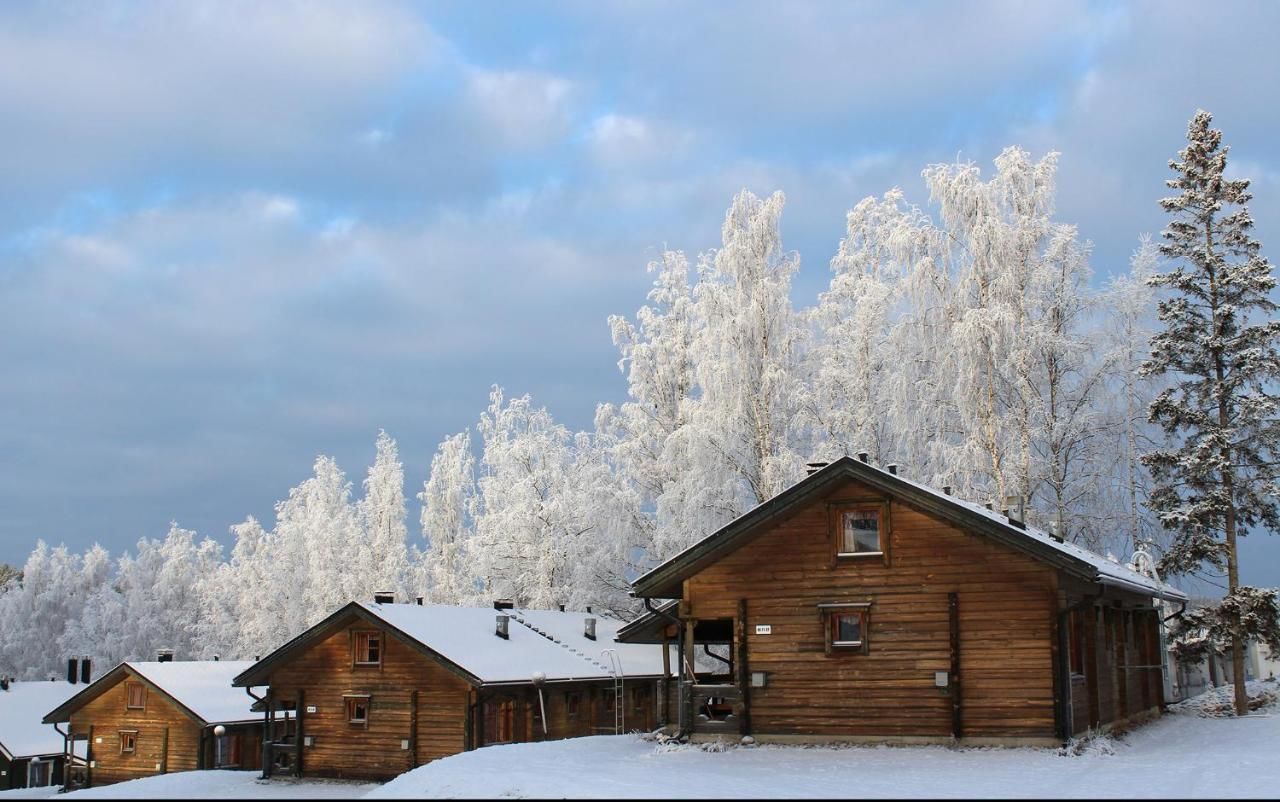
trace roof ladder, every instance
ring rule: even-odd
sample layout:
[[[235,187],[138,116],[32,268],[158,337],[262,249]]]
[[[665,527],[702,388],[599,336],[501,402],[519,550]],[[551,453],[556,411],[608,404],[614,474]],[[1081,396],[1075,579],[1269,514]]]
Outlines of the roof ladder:
[[[614,735],[625,733],[625,676],[620,657],[615,649],[607,648],[601,651],[602,660],[607,654],[610,665],[610,672],[613,678],[614,706]]]

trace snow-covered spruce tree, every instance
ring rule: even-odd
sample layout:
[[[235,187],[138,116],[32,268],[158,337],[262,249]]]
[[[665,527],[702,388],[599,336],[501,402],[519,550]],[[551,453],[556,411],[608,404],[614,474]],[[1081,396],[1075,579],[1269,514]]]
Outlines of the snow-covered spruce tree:
[[[1274,318],[1277,307],[1268,297],[1276,285],[1270,265],[1249,233],[1253,223],[1245,204],[1250,200],[1247,180],[1228,180],[1224,175],[1228,150],[1209,113],[1199,110],[1188,125],[1188,144],[1169,165],[1178,174],[1166,184],[1180,193],[1160,202],[1174,218],[1164,232],[1161,253],[1172,262],[1172,270],[1152,276],[1151,283],[1169,293],[1157,306],[1162,329],[1152,339],[1151,357],[1142,369],[1147,376],[1169,374],[1173,385],[1162,391],[1150,406],[1150,418],[1181,439],[1177,447],[1144,455],[1156,483],[1148,502],[1175,539],[1159,565],[1165,573],[1190,574],[1208,565],[1227,572],[1226,597],[1194,624],[1228,636],[1232,654],[1236,713],[1247,713],[1244,662],[1245,638],[1257,638],[1280,650],[1280,615],[1273,592],[1240,586],[1237,539],[1255,526],[1273,532],[1280,528],[1280,485],[1277,473],[1280,439],[1275,383],[1280,377],[1280,321]]]

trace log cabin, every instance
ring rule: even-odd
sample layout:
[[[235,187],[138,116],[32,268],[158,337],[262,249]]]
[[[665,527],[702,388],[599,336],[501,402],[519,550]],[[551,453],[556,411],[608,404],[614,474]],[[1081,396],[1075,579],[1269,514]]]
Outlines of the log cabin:
[[[1185,593],[1028,525],[1016,511],[996,511],[906,479],[892,466],[878,468],[861,456],[813,466],[810,475],[635,580],[632,587],[651,612],[619,633],[628,642],[679,643],[676,728],[693,739],[751,735],[760,742],[816,741],[1056,745],[1078,734],[1136,722],[1159,711],[1165,702],[1161,602],[1186,603]],[[724,663],[718,672],[702,672],[691,658],[705,655],[713,643]]]
[[[654,686],[664,669],[663,651],[655,645],[616,643],[613,638],[623,622],[599,614],[516,609],[510,602],[485,608],[395,603],[388,598],[369,604],[352,601],[246,670],[233,680],[237,686],[268,686],[261,705],[264,717],[264,773],[386,780],[437,758],[493,744],[548,740],[595,734],[655,729],[658,723]]]
[[[10,678],[0,678],[0,790],[63,785],[67,761],[65,739],[55,728],[42,723],[43,714],[81,689],[76,683],[77,671],[70,683],[59,680],[43,681],[16,681]]]
[[[249,661],[173,661],[170,654],[161,654],[162,660],[123,662],[43,716],[44,724],[68,724],[68,753],[83,740],[86,765],[80,786],[92,787],[172,772],[210,768],[259,770],[261,724],[258,714],[252,708],[253,699],[231,684],[232,679],[253,664]]]

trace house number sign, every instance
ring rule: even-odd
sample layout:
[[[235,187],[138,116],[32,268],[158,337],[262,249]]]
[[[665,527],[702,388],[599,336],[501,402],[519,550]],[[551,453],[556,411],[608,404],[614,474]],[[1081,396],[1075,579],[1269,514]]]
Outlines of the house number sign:
[[[760,635],[768,635],[772,633],[772,629],[771,625],[763,624],[756,624],[755,627],[755,634]]]

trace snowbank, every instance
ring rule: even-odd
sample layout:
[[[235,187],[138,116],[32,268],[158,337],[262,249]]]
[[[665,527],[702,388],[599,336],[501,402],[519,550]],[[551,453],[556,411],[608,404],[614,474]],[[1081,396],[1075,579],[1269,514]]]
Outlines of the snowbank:
[[[210,770],[172,773],[59,795],[55,799],[213,799],[338,799],[359,797],[376,786],[371,784],[338,781],[275,779],[264,781],[258,779],[258,773],[253,771]],[[54,798],[59,787],[53,787],[0,792],[0,801],[7,802],[11,799]]]
[[[601,736],[543,743],[489,747],[440,760],[405,774],[368,794],[371,799],[514,797],[611,798],[662,797],[695,798],[969,797],[1182,798],[1272,797],[1280,786],[1280,763],[1274,759],[1274,747],[1280,740],[1280,715],[1257,715],[1238,719],[1167,716],[1120,739],[1101,739],[1077,755],[1057,749],[952,749],[944,747],[837,747],[729,746],[720,750],[689,745],[664,747],[636,736]]]

